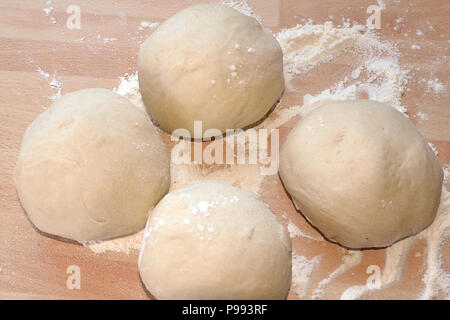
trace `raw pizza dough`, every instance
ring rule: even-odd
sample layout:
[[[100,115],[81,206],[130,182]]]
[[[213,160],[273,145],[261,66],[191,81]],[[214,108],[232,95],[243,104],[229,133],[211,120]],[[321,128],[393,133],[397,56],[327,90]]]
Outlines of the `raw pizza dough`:
[[[227,129],[236,129],[246,127],[255,123],[264,117],[281,96],[284,89],[283,66],[282,52],[277,40],[254,19],[224,5],[210,3],[193,6],[183,10],[163,23],[143,44],[139,54],[138,69],[140,90],[147,109],[152,118],[165,130],[170,133],[177,129],[183,128],[189,130],[189,137],[204,138],[220,135]],[[202,130],[194,132],[194,120],[202,120]],[[187,136],[182,132],[175,132],[176,136]],[[217,130],[204,132],[213,128]]]
[[[139,268],[142,280],[149,291],[158,299],[283,299],[287,296],[291,282],[291,242],[286,229],[280,224],[272,213],[254,194],[219,182],[204,181],[171,192],[162,199],[151,213],[146,229],[139,259]]]
[[[280,155],[280,175],[284,184],[301,213],[330,240],[351,248],[386,247],[398,240],[416,233],[430,225],[434,218],[439,205],[443,176],[443,172],[438,159],[423,137],[407,118],[392,107],[373,101],[360,100],[335,102],[318,108],[306,115],[291,132],[284,143]]]
[[[84,89],[63,96],[32,122],[25,134],[14,172],[14,180],[20,200],[30,219],[37,228],[44,232],[75,240],[99,240],[117,237],[132,233],[144,228],[149,210],[167,193],[169,186],[169,159],[163,142],[146,114],[124,98],[109,90],[103,89]]]

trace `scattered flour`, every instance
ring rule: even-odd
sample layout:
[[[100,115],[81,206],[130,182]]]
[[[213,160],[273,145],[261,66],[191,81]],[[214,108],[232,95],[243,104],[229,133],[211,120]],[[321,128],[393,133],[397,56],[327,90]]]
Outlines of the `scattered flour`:
[[[416,113],[415,117],[417,117],[422,120],[429,120],[429,116],[428,115],[424,113],[419,111],[419,112]]]
[[[450,182],[450,165],[447,164],[444,168],[444,183],[446,183]]]
[[[398,49],[392,43],[380,41],[378,35],[372,30],[363,25],[355,24],[351,25],[347,22],[340,26],[335,26],[332,21],[328,21],[323,24],[314,24],[310,19],[305,25],[298,25],[292,28],[284,29],[275,35],[283,50],[285,75],[288,81],[292,79],[293,75],[304,73],[321,63],[328,61],[348,50],[353,50],[362,51],[366,57],[373,54],[388,53],[395,56],[399,55]]]
[[[231,7],[245,15],[253,17],[258,21],[261,23],[262,22],[261,18],[254,13],[252,8],[249,5],[246,0],[237,1],[235,0],[222,0],[221,3],[223,4]]]
[[[430,142],[428,142],[429,147],[430,147],[437,157],[439,154],[439,153],[436,147]]]
[[[395,107],[401,112],[406,113],[406,107],[402,105],[401,98],[406,89],[408,81],[408,71],[402,69],[398,61],[399,55],[398,48],[391,43],[381,41],[377,35],[371,30],[362,25],[346,23],[342,26],[334,26],[330,20],[323,25],[316,25],[309,21],[304,25],[298,25],[292,28],[283,30],[276,35],[284,53],[284,66],[287,91],[295,91],[291,84],[292,79],[297,75],[304,73],[320,64],[328,61],[349,50],[353,51],[362,57],[363,61],[349,75],[344,77],[342,81],[316,95],[306,94],[304,98],[303,105],[299,113],[303,115],[318,106],[333,101],[339,100],[356,99],[364,95],[370,99],[389,104]],[[368,76],[364,79],[359,80],[364,72]]]
[[[381,280],[381,287],[377,290],[382,290],[390,287],[400,280],[403,272],[403,266],[413,241],[412,238],[408,238],[399,242],[386,249],[386,254],[384,270],[382,271]],[[369,292],[375,291],[366,285],[358,285],[348,288],[341,296],[341,300],[348,300],[359,299],[367,297]]]
[[[144,107],[141,96],[139,92],[138,72],[130,75],[126,74],[123,76],[119,77],[120,82],[118,87],[113,89],[116,93],[123,96],[127,98],[137,106],[144,109]]]
[[[390,287],[397,283],[401,278],[403,270],[403,265],[413,243],[418,239],[425,239],[427,243],[426,260],[426,269],[422,280],[426,284],[423,293],[417,298],[422,299],[433,299],[439,294],[444,294],[446,299],[450,299],[450,275],[442,270],[442,247],[443,239],[448,236],[450,224],[450,217],[449,213],[450,207],[450,194],[445,187],[443,187],[441,199],[441,204],[436,217],[432,225],[417,235],[410,237],[398,242],[387,249],[384,269],[382,272],[380,289],[370,289],[365,285],[359,285],[348,288],[341,296],[341,299],[356,299],[367,298],[371,293],[385,289]]]
[[[147,28],[152,29],[154,29],[158,27],[160,23],[159,22],[143,21],[140,23],[139,30],[141,31]]]
[[[295,224],[291,221],[288,222],[287,228],[289,235],[291,239],[299,237],[301,237],[316,241],[323,241],[325,240],[321,237],[315,237],[308,234],[304,232]]]
[[[48,72],[46,72],[40,67],[38,67],[37,70],[41,76],[42,76],[47,79],[48,82],[50,86],[58,91],[49,97],[52,101],[54,101],[61,97],[62,93],[62,82],[56,78],[55,74],[51,76]]]
[[[313,67],[318,63],[331,60],[335,56],[347,49],[354,47],[359,38],[364,34],[365,27],[361,25],[356,25],[352,27],[346,25],[340,29],[333,26],[333,22],[329,21],[322,25],[315,25],[311,20],[303,25],[298,25],[292,28],[284,29],[275,35],[283,50],[284,67],[288,79],[292,78],[292,75],[304,73]],[[375,36],[371,31],[366,31],[369,37]]]
[[[319,284],[314,290],[312,295],[312,299],[320,299],[325,292],[326,287],[335,279],[353,268],[361,263],[363,255],[363,251],[353,250],[347,250],[343,249],[342,263],[339,267],[334,270],[328,277],[322,280]]]
[[[334,86],[323,91],[319,94],[315,96],[308,94],[304,96],[304,101],[301,114],[304,115],[316,107],[333,101],[344,100],[352,100],[360,98],[362,94],[366,94],[369,99],[385,103],[390,105],[406,115],[406,107],[402,105],[401,95],[405,92],[407,83],[407,71],[402,70],[396,61],[391,58],[382,58],[374,59],[372,58],[357,68],[352,73],[355,77],[361,70],[365,70],[370,77],[365,81],[357,81],[351,84],[347,85],[348,77]]]
[[[435,79],[427,80],[423,79],[422,82],[425,82],[427,86],[426,92],[428,93],[441,94],[445,92],[446,90],[446,89],[445,85],[441,82],[440,82],[438,78],[433,78]]]
[[[435,220],[432,225],[415,237],[427,240],[427,257],[426,262],[427,266],[426,271],[422,280],[425,284],[425,289],[419,299],[432,299],[441,293],[445,294],[445,299],[450,299],[450,275],[442,269],[443,265],[442,240],[449,236],[450,220],[449,212],[450,208],[450,194],[445,187],[443,187],[441,199],[441,204]]]
[[[378,5],[380,9],[380,10],[384,10],[386,9],[386,5],[383,0],[377,0]]]
[[[141,247],[141,243],[144,231],[137,232],[138,233],[124,237],[106,241],[93,241],[79,242],[83,245],[90,248],[93,252],[97,254],[104,253],[108,251],[120,252],[128,255],[135,250],[139,250]]]
[[[46,16],[50,18],[49,19],[52,24],[56,24],[56,20],[52,15],[53,11],[54,13],[54,8],[52,0],[47,0],[45,8],[43,10]]]
[[[305,299],[309,287],[310,277],[313,271],[315,265],[320,263],[321,256],[317,256],[309,260],[303,256],[298,255],[293,252],[292,259],[292,280],[291,291],[300,299]]]
[[[118,39],[114,37],[110,38],[103,38],[104,43],[107,43],[113,41],[117,41]]]
[[[204,167],[200,165],[184,164],[176,164],[175,161],[171,161],[171,166],[170,170],[171,176],[171,191],[188,185],[192,183],[192,181],[215,180],[219,181],[250,191],[254,193],[258,193],[264,176],[260,175],[259,165],[255,164],[223,165],[213,165],[208,167]],[[175,154],[175,149],[177,153],[181,150],[181,152],[190,152],[191,148],[190,145],[183,140],[179,140],[172,149],[171,155],[172,159],[176,156],[178,158],[180,154]],[[194,145],[202,142],[193,142]]]
[[[105,44],[113,41],[117,41],[119,39],[115,37],[103,37],[101,33],[97,34],[96,38],[99,40],[103,40],[103,44],[104,42]],[[81,42],[85,40],[86,38],[86,36],[83,37],[78,40]]]

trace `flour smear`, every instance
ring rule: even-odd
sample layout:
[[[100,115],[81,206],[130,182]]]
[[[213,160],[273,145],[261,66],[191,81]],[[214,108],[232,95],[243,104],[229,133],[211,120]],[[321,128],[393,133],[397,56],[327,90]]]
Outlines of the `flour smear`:
[[[296,79],[346,53],[350,53],[357,57],[351,71],[330,87],[319,89],[318,93],[305,94],[302,101],[295,105],[285,105],[284,98],[270,116],[257,127],[259,128],[276,129],[297,115],[304,115],[319,106],[333,101],[363,98],[367,98],[391,105],[407,116],[407,108],[402,101],[402,95],[407,89],[409,74],[399,63],[400,53],[395,43],[383,41],[377,33],[363,25],[346,23],[342,25],[334,25],[332,21],[317,25],[310,19],[306,23],[282,30],[274,35],[281,45],[284,55],[284,64],[286,87],[285,96],[297,90],[294,84]],[[391,287],[401,279],[403,272],[403,266],[413,243],[418,239],[424,239],[427,244],[423,280],[424,288],[417,298],[430,299],[438,295],[450,298],[449,274],[443,271],[442,245],[448,235],[450,196],[444,186],[442,196],[441,205],[435,222],[420,234],[401,241],[386,249],[386,255],[383,269],[380,289],[371,290],[363,283],[347,288],[341,295],[341,299],[355,299],[368,298],[373,293]],[[318,299],[323,297],[331,283],[361,263],[365,255],[364,251],[342,249],[342,260],[340,265],[320,281],[314,284],[310,281],[311,275],[320,265],[323,257],[319,255],[309,259],[295,252],[293,254],[293,280],[290,294],[299,299],[311,298]],[[260,175],[258,165],[242,165],[205,167],[197,165],[177,165],[173,164],[171,168],[171,191],[196,181],[210,179],[218,180],[258,193],[264,177]],[[134,235],[109,241],[83,243],[96,253],[111,251],[123,252],[128,254],[141,248],[142,231]],[[127,98],[140,108],[144,107],[139,91],[137,73],[120,76],[120,84],[114,91]],[[287,226],[292,239],[303,238],[309,241],[324,241],[323,239],[310,236],[289,220]],[[223,3],[261,21],[245,1],[224,0]],[[438,80],[433,79],[425,83],[434,94],[444,94],[446,89]],[[158,25],[148,22],[143,22],[140,29],[154,29]],[[426,116],[418,114],[421,120],[426,120]]]

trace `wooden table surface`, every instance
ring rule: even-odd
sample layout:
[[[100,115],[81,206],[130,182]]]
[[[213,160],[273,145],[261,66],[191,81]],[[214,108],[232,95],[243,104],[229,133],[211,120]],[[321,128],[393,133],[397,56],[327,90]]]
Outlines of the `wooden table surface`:
[[[20,206],[12,180],[12,173],[24,131],[34,118],[51,103],[49,97],[56,92],[38,71],[38,67],[62,80],[64,93],[88,87],[115,88],[119,83],[119,76],[136,71],[137,53],[141,42],[152,32],[149,28],[139,32],[139,24],[144,20],[161,22],[181,9],[199,1],[170,0],[166,1],[154,0],[92,1],[52,0],[54,10],[48,17],[43,10],[47,5],[47,0],[0,0],[0,298],[37,299],[145,299],[149,297],[141,284],[136,263],[138,253],[126,254],[109,252],[97,255],[83,246],[46,237],[35,231]],[[436,95],[427,93],[422,79],[438,78],[447,88],[450,84],[449,41],[450,19],[450,4],[448,0],[384,1],[387,8],[382,11],[382,27],[379,31],[382,39],[394,41],[402,52],[400,64],[411,71],[408,89],[403,98],[404,105],[408,105],[408,114],[413,115],[420,111],[428,115],[428,121],[410,117],[425,137],[436,146],[443,167],[450,162],[450,110],[447,93]],[[378,1],[350,0],[343,1],[327,0],[316,1],[296,0],[248,0],[249,4],[262,19],[264,25],[275,32],[293,26],[303,18],[312,18],[317,24],[331,19],[339,23],[343,17],[364,24],[367,17],[366,8]],[[367,265],[378,263],[383,265],[385,250],[366,250],[360,264],[329,285],[322,298],[339,298],[344,289],[355,283],[364,283]],[[295,238],[294,247],[306,256],[312,255],[313,250],[321,250],[325,253],[321,268],[312,274],[311,283],[312,288],[339,265],[343,249],[333,243],[324,242],[302,246],[301,240]],[[264,180],[261,196],[274,212],[288,211],[296,222],[311,233],[315,232],[294,209],[279,182],[276,187],[272,182],[280,180],[276,175]],[[420,263],[407,263],[408,274],[395,286],[372,298],[415,298],[421,285]],[[302,83],[299,94],[300,98],[307,93],[316,94],[332,85],[332,80],[317,74]],[[75,2],[81,9],[81,30],[69,30],[66,26],[66,8]],[[66,268],[70,265],[78,265],[81,270],[81,290],[69,290],[66,286],[67,275]],[[444,250],[444,267],[450,268],[448,240]],[[281,128],[281,137],[286,136],[294,123],[290,122]],[[392,28],[399,17],[404,19],[398,31]],[[336,67],[331,61],[325,69],[331,74]],[[421,50],[410,49],[413,44],[420,44]],[[416,34],[418,29],[423,30],[423,37]],[[419,243],[414,246],[419,250],[424,244]],[[118,38],[107,43],[107,38]]]

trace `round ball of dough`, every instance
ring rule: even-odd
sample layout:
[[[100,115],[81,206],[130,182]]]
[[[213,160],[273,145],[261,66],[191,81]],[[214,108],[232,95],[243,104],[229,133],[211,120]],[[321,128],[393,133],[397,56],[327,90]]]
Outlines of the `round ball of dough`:
[[[283,299],[287,296],[291,282],[291,242],[286,230],[266,206],[251,193],[219,182],[207,181],[194,184],[170,193],[161,200],[152,212],[148,221],[139,258],[139,268],[142,280],[149,291],[158,299]]]
[[[204,132],[204,139],[218,134],[204,131],[213,128],[220,130],[244,128],[255,123],[264,117],[281,96],[284,89],[282,50],[273,35],[265,31],[257,21],[225,5],[209,3],[190,7],[180,12],[163,23],[142,45],[139,55],[138,68],[140,91],[147,109],[152,118],[169,133],[180,128],[189,129],[191,137],[201,138]],[[193,131],[195,120],[202,120],[203,133]]]
[[[382,103],[365,100],[335,102],[319,107],[305,116],[291,132],[284,143],[280,155],[280,175],[285,186],[297,207],[310,222],[321,231],[326,238],[349,248],[386,247],[398,240],[416,233],[430,225],[434,218],[439,205],[443,177],[443,173],[439,161],[423,137],[407,118],[395,109]]]
[[[167,193],[169,185],[169,160],[164,144],[145,112],[139,109],[126,99],[109,90],[103,89],[86,89],[64,95],[31,123],[24,136],[14,172],[14,180],[22,206],[35,226],[44,232],[79,241],[108,239],[132,233],[144,228],[149,210]]]

